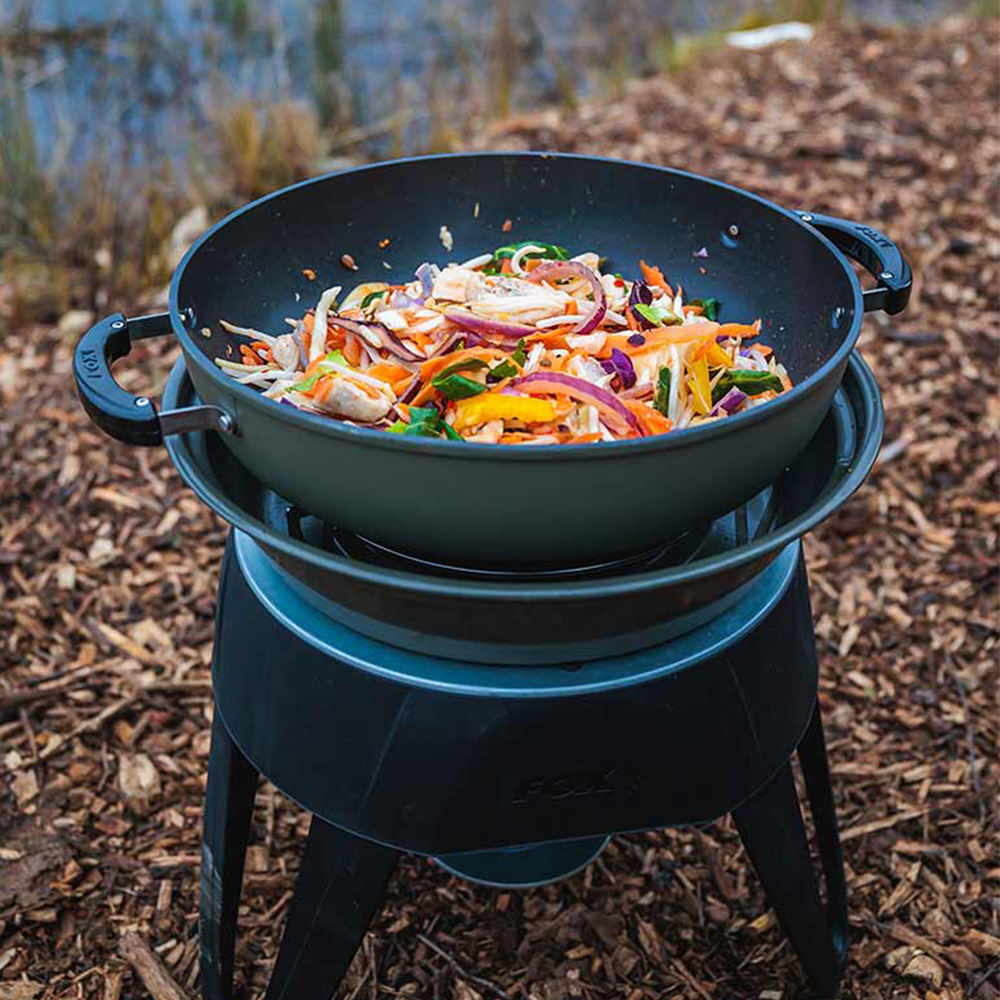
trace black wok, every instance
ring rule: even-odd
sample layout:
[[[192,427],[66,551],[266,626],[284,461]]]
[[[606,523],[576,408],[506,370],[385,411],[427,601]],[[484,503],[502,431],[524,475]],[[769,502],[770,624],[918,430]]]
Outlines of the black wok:
[[[254,476],[300,506],[329,522],[397,548],[444,561],[500,565],[581,564],[641,550],[733,508],[773,481],[808,443],[831,404],[867,310],[901,311],[909,298],[910,270],[892,241],[865,225],[785,209],[732,186],[681,172],[647,165],[569,155],[498,153],[429,157],[378,164],[308,181],[256,201],[214,226],[190,249],[172,279],[169,314],[138,319],[110,316],[89,331],[77,347],[74,370],[82,401],[95,422],[113,436],[134,444],[158,444],[165,433],[212,428]],[[790,372],[795,387],[771,403],[723,421],[654,437],[602,444],[536,447],[484,445],[383,434],[276,404],[228,378],[212,361],[238,340],[220,331],[220,319],[274,333],[284,331],[283,316],[301,316],[328,284],[408,280],[421,261],[462,260],[512,240],[530,238],[605,254],[608,269],[635,276],[639,257],[656,263],[691,296],[714,296],[722,301],[722,319],[764,318],[764,337]],[[109,363],[127,353],[132,339],[170,332],[178,339],[202,406],[158,415],[150,399],[125,394],[112,380]],[[848,256],[874,273],[879,286],[863,293]],[[438,237],[442,224],[454,235],[454,250],[447,254]],[[348,252],[360,268],[348,273],[339,261]],[[321,277],[313,283],[301,273],[308,267]]]

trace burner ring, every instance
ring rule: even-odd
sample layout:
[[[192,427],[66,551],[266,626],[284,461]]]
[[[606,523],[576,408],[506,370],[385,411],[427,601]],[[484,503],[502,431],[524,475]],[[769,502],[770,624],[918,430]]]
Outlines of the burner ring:
[[[360,535],[334,529],[329,532],[329,550],[345,557],[383,566],[389,566],[410,572],[498,582],[541,582],[599,578],[630,572],[640,572],[687,561],[703,544],[711,525],[706,524],[650,549],[616,559],[588,565],[572,566],[510,568],[466,565],[437,562],[397,550]]]

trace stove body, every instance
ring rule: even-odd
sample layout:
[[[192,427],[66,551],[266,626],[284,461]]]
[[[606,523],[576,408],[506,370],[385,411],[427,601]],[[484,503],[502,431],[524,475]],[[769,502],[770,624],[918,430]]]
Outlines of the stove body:
[[[242,753],[280,789],[330,824],[399,850],[436,855],[712,821],[750,796],[790,757],[809,723],[816,697],[817,673],[807,584],[798,543],[792,543],[757,580],[740,602],[701,627],[660,646],[605,660],[522,667],[470,663],[427,656],[377,642],[331,621],[302,599],[258,546],[245,535],[233,533],[222,580],[213,678],[217,710]]]

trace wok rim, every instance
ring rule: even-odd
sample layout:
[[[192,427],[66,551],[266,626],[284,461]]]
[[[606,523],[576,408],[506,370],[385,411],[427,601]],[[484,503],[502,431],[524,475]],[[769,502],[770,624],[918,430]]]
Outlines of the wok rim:
[[[542,151],[488,151],[439,154],[394,159],[323,174],[269,193],[231,212],[201,235],[186,252],[171,277],[168,308],[171,326],[188,363],[193,363],[206,377],[235,394],[240,406],[246,405],[261,414],[342,442],[468,460],[496,458],[509,461],[574,461],[591,457],[610,457],[680,449],[779,416],[813,393],[852,354],[865,318],[861,285],[847,257],[818,230],[807,224],[793,211],[743,188],[687,171],[643,162],[605,157]],[[710,185],[749,200],[775,212],[799,226],[828,250],[847,278],[855,299],[852,325],[831,357],[803,380],[768,403],[721,420],[656,435],[618,441],[538,447],[509,444],[492,444],[391,434],[279,404],[226,376],[200,349],[180,317],[179,286],[186,269],[202,247],[227,224],[258,207],[285,194],[341,176],[364,173],[417,162],[512,158],[557,159],[571,162],[606,163],[652,171]]]
[[[776,531],[720,557],[710,557],[685,564],[618,577],[533,584],[522,582],[489,582],[451,578],[388,568],[376,569],[288,537],[243,509],[230,497],[208,487],[189,448],[180,446],[186,435],[164,439],[174,467],[191,490],[230,525],[252,536],[263,548],[274,548],[286,556],[369,584],[450,598],[517,601],[568,599],[580,600],[628,595],[667,586],[684,585],[707,576],[736,569],[764,558],[804,535],[842,506],[866,480],[880,449],[884,430],[884,411],[877,380],[860,353],[853,351],[849,359],[849,374],[857,381],[865,431],[833,489],[821,491],[812,507]],[[190,379],[180,358],[169,375],[166,392],[177,394],[185,378]],[[834,466],[844,469],[844,463],[836,460]],[[837,392],[847,392],[839,385]]]

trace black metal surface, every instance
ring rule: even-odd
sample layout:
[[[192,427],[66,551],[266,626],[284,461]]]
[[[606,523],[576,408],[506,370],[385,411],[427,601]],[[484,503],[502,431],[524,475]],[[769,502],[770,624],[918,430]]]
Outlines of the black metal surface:
[[[753,796],[733,812],[735,824],[772,907],[812,983],[822,997],[835,997],[846,965],[848,920],[846,887],[840,843],[821,717],[818,704],[797,750],[815,830],[815,843],[825,881],[825,903],[821,898],[791,767],[787,765]]]
[[[865,478],[881,442],[882,416],[877,387],[868,367],[856,355],[824,425],[791,467],[773,486],[722,519],[596,577],[572,574],[477,573],[467,568],[431,569],[410,558],[396,558],[355,538],[346,549],[342,537],[311,517],[298,519],[289,534],[287,502],[263,486],[211,435],[189,435],[168,440],[171,457],[187,484],[220,515],[256,541],[315,606],[350,627],[394,644],[439,655],[514,663],[548,662],[568,654],[583,660],[655,644],[720,611],[787,545],[842,505]],[[176,367],[163,397],[173,406],[192,402],[182,366]]]
[[[817,230],[793,213],[731,186],[663,168],[583,157],[543,154],[482,154],[426,158],[375,165],[308,182],[256,202],[211,229],[186,256],[171,285],[171,321],[202,401],[223,408],[241,431],[225,442],[254,475],[302,508],[387,546],[432,559],[502,566],[600,561],[638,552],[736,506],[765,487],[806,446],[829,406],[859,332],[863,309],[860,285],[844,256]],[[221,373],[211,360],[234,350],[236,339],[219,331],[220,319],[271,331],[283,329],[283,317],[301,315],[327,283],[408,279],[421,260],[463,259],[508,239],[500,225],[507,218],[514,220],[513,236],[552,239],[576,250],[595,248],[608,256],[610,267],[633,274],[639,257],[660,262],[689,295],[713,295],[723,301],[724,318],[764,317],[764,337],[787,366],[797,386],[772,403],[720,422],[641,440],[539,449],[468,444],[386,435],[277,405]],[[847,250],[887,260],[891,241],[866,227],[842,223],[852,234]],[[437,236],[442,223],[452,231],[456,249],[446,255]],[[896,309],[902,300],[891,279],[882,304]],[[347,273],[338,261],[344,252],[352,253],[360,270]],[[301,273],[311,267],[323,279],[309,283]],[[840,240],[844,233],[826,219],[827,228]]]

